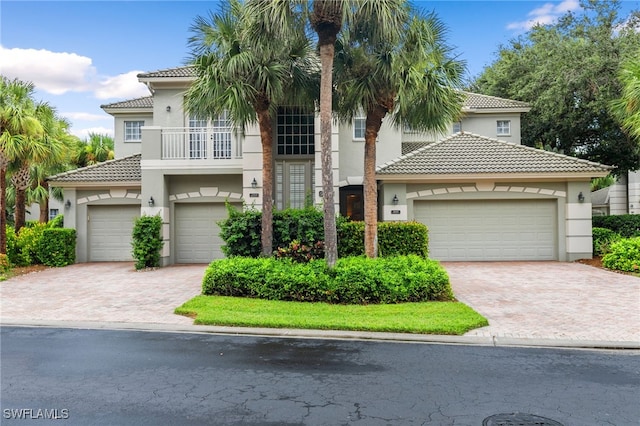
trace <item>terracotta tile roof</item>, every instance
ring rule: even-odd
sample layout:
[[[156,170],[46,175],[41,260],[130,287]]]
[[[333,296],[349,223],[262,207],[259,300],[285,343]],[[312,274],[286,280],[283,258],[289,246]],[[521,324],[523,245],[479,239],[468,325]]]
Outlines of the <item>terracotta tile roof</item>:
[[[433,143],[378,167],[377,174],[382,175],[423,174],[436,175],[500,173],[505,174],[528,173],[575,173],[604,172],[609,171],[612,167],[564,155],[468,133],[458,133],[441,141]]]
[[[140,162],[141,158],[141,154],[134,154],[134,155],[112,160],[54,175],[49,177],[48,181],[55,183],[74,182],[99,182],[103,183],[116,182],[141,182],[141,167]]]
[[[167,77],[165,78],[185,77],[196,78],[195,67],[193,66],[183,66],[181,67],[172,68],[168,69],[158,70],[150,72],[138,74],[137,77],[140,78],[158,78]]]
[[[139,98],[108,104],[100,105],[101,108],[121,108],[125,109],[134,108],[153,108],[153,99],[151,95],[146,97]]]
[[[528,109],[531,107],[527,103],[519,101],[507,99],[469,92],[462,92],[466,97],[463,105],[463,109],[477,110],[482,109]]]

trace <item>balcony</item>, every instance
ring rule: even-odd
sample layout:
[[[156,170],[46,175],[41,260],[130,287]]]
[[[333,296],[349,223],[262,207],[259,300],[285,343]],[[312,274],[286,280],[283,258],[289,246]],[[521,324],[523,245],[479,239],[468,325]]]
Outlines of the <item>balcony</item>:
[[[174,173],[204,173],[233,174],[242,173],[243,162],[242,153],[242,139],[238,137],[231,127],[168,127],[146,126],[142,128],[142,169],[159,169]]]
[[[230,128],[203,127],[199,128],[161,128],[161,159],[166,160],[221,160],[242,159],[241,145],[240,141],[234,139]]]

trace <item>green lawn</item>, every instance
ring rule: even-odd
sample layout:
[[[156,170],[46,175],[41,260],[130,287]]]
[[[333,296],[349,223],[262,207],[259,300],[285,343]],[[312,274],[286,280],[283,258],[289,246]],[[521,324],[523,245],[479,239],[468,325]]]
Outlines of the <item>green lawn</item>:
[[[234,297],[210,296],[197,296],[174,310],[176,314],[195,317],[195,324],[226,326],[338,330],[348,330],[426,334],[460,335],[472,329],[488,325],[487,320],[469,307],[459,302],[432,302],[368,305],[335,305],[323,303],[290,302]]]

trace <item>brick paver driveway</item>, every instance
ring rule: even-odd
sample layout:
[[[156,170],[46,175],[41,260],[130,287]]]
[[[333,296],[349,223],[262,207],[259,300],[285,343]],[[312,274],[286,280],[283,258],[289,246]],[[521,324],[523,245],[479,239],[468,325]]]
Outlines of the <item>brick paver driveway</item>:
[[[85,263],[72,265],[62,268],[53,268],[13,278],[0,284],[1,309],[0,316],[1,321],[19,322],[21,320],[79,321],[179,324],[190,324],[194,322],[189,318],[173,314],[174,308],[200,293],[202,278],[207,265],[181,265],[140,272],[135,271],[133,263],[123,262],[111,263]]]
[[[467,335],[555,339],[640,342],[640,278],[613,273],[582,264],[557,262],[443,262],[449,274],[454,291],[458,299],[471,306],[489,319],[490,326],[472,331]],[[14,323],[40,321],[44,324],[50,321],[146,323],[188,325],[192,323],[191,319],[173,314],[173,309],[200,292],[202,279],[206,265],[178,265],[145,272],[135,272],[132,263],[87,263],[52,269],[13,278],[0,284],[0,321]]]
[[[486,317],[491,325],[487,327],[471,331],[466,335],[519,337],[551,339],[640,342],[640,278],[616,273],[577,263],[553,262],[442,262],[449,274],[454,292],[459,300],[471,306]]]

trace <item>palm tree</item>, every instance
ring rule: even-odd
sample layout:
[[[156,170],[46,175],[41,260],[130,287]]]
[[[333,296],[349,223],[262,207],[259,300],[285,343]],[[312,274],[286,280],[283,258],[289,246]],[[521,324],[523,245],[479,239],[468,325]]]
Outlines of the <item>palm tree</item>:
[[[51,192],[47,179],[48,176],[54,175],[69,170],[72,166],[73,158],[76,154],[76,145],[79,140],[77,137],[68,133],[71,124],[66,119],[58,119],[57,128],[57,132],[53,136],[58,143],[54,143],[55,152],[48,156],[42,161],[31,165],[31,185],[27,190],[27,199],[26,204],[38,203],[40,212],[39,215],[39,221],[45,224],[49,219],[49,199],[51,194],[61,202],[63,199],[63,192],[62,188],[55,188]]]
[[[266,26],[263,15],[249,13],[245,5],[237,0],[232,0],[223,6],[220,14],[211,14],[208,19],[199,16],[191,29],[195,34],[189,41],[197,76],[196,80],[186,93],[185,107],[190,113],[200,117],[214,117],[227,112],[234,125],[241,127],[257,121],[260,131],[263,160],[262,183],[262,228],[261,235],[262,255],[272,256],[273,226],[273,120],[279,106],[292,105],[304,105],[313,101],[314,76],[319,68],[313,50],[300,22],[290,21],[289,38],[273,38],[262,35],[256,28]]]
[[[625,129],[632,136],[636,138],[640,141],[640,59],[638,59],[639,51],[635,58],[628,60],[623,64],[619,74],[619,78],[622,85],[622,91],[621,98],[613,102],[613,110]]]
[[[63,142],[69,123],[57,117],[55,108],[45,102],[41,102],[36,105],[34,116],[42,126],[43,132],[39,135],[23,138],[9,167],[13,170],[11,181],[16,191],[15,214],[15,230],[17,234],[25,223],[26,191],[32,184],[31,176],[32,166],[39,164],[52,164],[61,162],[64,158],[65,151]]]
[[[35,137],[42,134],[43,130],[42,126],[35,116],[35,104],[33,100],[34,86],[31,82],[23,82],[17,79],[11,80],[3,76],[0,80],[0,253],[6,253],[6,226],[7,222],[6,211],[6,176],[9,165],[17,155],[26,138]]]
[[[314,0],[310,3],[305,0],[291,1],[267,1],[255,0],[251,5],[254,14],[265,17],[265,21],[272,23],[259,29],[264,33],[277,37],[287,33],[287,22],[297,16],[308,16],[310,25],[316,33],[321,65],[320,92],[320,114],[321,156],[325,249],[325,258],[328,266],[333,268],[337,259],[337,240],[334,201],[331,143],[331,130],[333,91],[333,65],[336,40],[344,24],[348,28],[359,22],[370,22],[368,37],[373,40],[395,39],[402,28],[402,23],[406,22],[407,16],[406,0]]]
[[[465,64],[452,58],[444,40],[445,27],[433,13],[425,17],[415,16],[406,23],[405,30],[395,38],[373,40],[369,38],[370,28],[377,20],[360,21],[342,35],[338,43],[338,51],[336,57],[336,91],[338,116],[344,121],[350,122],[360,111],[366,113],[365,130],[364,176],[365,241],[365,252],[368,257],[377,257],[377,184],[375,176],[376,156],[376,142],[383,120],[390,113],[394,125],[420,131],[443,131],[460,116],[462,99],[459,89]]]
[[[114,159],[114,142],[113,138],[106,134],[90,133],[87,139],[83,141],[78,139],[76,143],[75,152],[72,161],[79,167],[83,167]]]

